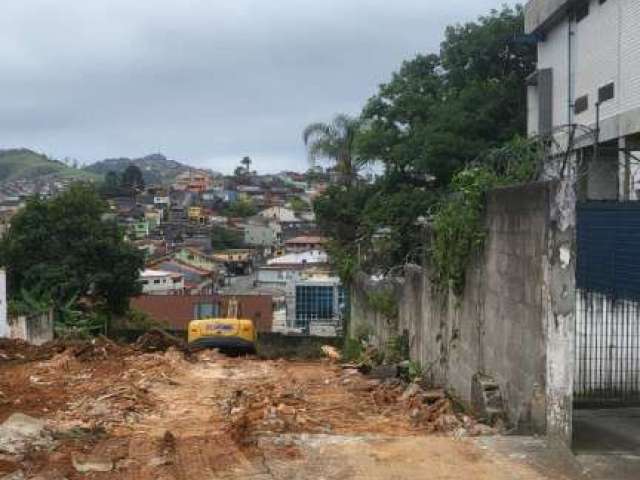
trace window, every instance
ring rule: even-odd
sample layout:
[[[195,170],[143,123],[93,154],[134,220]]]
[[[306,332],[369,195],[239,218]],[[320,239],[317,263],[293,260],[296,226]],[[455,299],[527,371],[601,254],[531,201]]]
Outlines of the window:
[[[575,100],[574,107],[574,111],[576,115],[588,110],[588,95],[583,95],[585,96],[580,97]]]
[[[334,288],[331,286],[296,286],[296,326],[301,327],[306,327],[312,321],[332,320],[334,316]]]
[[[598,91],[598,101],[601,103],[605,102],[614,98],[615,94],[615,87],[613,82],[601,87]]]
[[[574,12],[576,24],[582,20],[589,15],[589,2],[585,2],[580,5],[576,6]]]
[[[154,280],[154,284],[160,284],[160,280],[159,279],[155,279],[157,280]]]

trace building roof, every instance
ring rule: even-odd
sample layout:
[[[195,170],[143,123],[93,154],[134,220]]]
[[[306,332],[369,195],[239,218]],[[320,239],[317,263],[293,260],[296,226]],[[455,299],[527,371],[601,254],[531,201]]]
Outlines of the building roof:
[[[164,270],[145,269],[141,272],[140,276],[143,278],[164,277],[170,276],[173,277],[181,277],[182,275],[170,271]]]
[[[285,245],[320,244],[327,243],[328,241],[327,237],[317,236],[298,236],[286,241]]]
[[[322,263],[328,263],[328,256],[326,252],[318,250],[312,250],[304,252],[287,254],[268,260],[267,263],[269,266],[288,265],[317,264]]]

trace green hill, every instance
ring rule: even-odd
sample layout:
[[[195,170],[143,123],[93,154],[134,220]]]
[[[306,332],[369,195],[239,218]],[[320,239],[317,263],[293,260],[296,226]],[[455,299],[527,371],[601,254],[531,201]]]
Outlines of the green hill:
[[[96,178],[91,173],[80,169],[70,167],[59,161],[51,159],[44,155],[28,149],[9,149],[5,150],[0,150],[0,183],[4,183],[20,179],[33,180],[44,177],[71,178]]]
[[[163,154],[153,154],[140,158],[131,159],[129,158],[119,158],[107,159],[84,167],[84,170],[91,173],[102,177],[110,171],[121,173],[130,165],[134,165],[140,168],[146,184],[167,185],[173,183],[177,175],[193,168],[176,161],[168,159]]]

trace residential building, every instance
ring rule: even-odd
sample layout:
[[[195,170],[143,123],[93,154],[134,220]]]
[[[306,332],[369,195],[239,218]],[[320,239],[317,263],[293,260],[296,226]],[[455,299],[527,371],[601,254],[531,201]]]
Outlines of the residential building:
[[[210,189],[213,185],[213,179],[211,175],[205,171],[190,169],[187,171],[177,176],[174,185],[174,189],[180,191],[186,191],[196,193],[201,193]]]
[[[566,150],[575,161],[579,170],[578,192],[581,199],[600,200],[636,200],[640,191],[640,32],[640,2],[633,0],[531,0],[526,4],[525,29],[529,40],[537,41],[538,69],[529,79],[528,96],[528,126],[530,135],[548,136],[554,140],[556,155],[562,159]]]
[[[328,241],[327,237],[315,236],[298,236],[285,241],[285,248],[287,252],[302,252],[312,250],[324,250],[325,247]]]
[[[224,266],[227,273],[234,275],[249,275],[253,270],[254,262],[256,255],[256,251],[253,249],[231,249],[214,252],[213,257],[215,260],[221,262]]]
[[[295,266],[316,265],[329,264],[329,259],[327,253],[323,250],[309,250],[301,252],[290,253],[267,260],[267,266]]]
[[[180,274],[174,272],[159,270],[146,269],[140,273],[140,280],[142,284],[142,292],[146,294],[155,295],[178,295],[184,293],[184,277]]]
[[[258,215],[263,218],[268,219],[274,220],[280,222],[295,222],[299,221],[294,211],[290,209],[286,208],[282,206],[273,206],[261,211]]]
[[[248,219],[244,225],[244,243],[249,246],[272,247],[279,243],[281,230],[280,225],[275,221],[259,216]]]
[[[196,267],[191,265],[171,256],[159,258],[148,263],[147,267],[180,275],[183,279],[183,289],[185,294],[192,295],[212,294],[216,290],[216,286],[221,274],[217,271]]]
[[[216,271],[220,270],[220,262],[211,255],[206,254],[196,248],[188,247],[183,247],[174,254],[175,259],[189,265],[203,270]]]

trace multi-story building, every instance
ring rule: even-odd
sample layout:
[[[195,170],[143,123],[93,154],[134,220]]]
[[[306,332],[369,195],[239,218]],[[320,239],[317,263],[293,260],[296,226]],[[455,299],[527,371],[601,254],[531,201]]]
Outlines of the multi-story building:
[[[553,140],[557,154],[564,152],[577,161],[581,199],[600,200],[616,200],[639,199],[640,187],[640,63],[640,3],[636,0],[531,0],[526,4],[525,29],[529,39],[537,42],[538,70],[530,77],[528,94],[529,114],[528,122],[530,135],[539,134]]]
[[[180,274],[168,271],[146,269],[140,273],[143,294],[157,295],[182,294],[184,290],[184,277]]]

